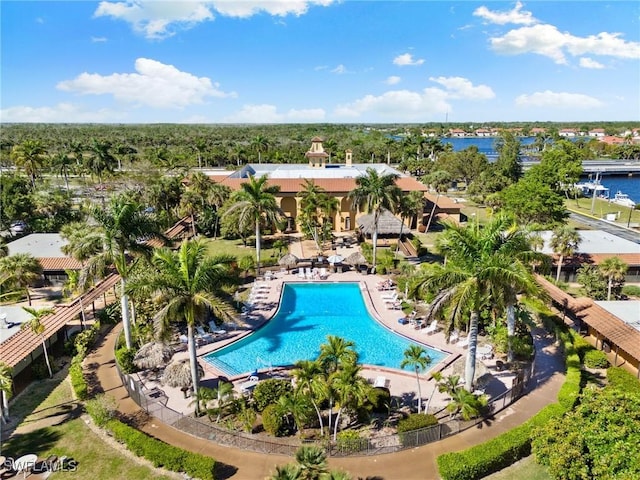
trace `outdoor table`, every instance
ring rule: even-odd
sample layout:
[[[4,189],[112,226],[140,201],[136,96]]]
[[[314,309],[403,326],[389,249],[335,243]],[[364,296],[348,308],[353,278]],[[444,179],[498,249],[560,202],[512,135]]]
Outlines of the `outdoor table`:
[[[16,472],[23,472],[23,478],[26,477],[27,472],[34,467],[36,463],[38,458],[36,454],[26,454],[19,458],[14,461],[14,467],[13,467]]]

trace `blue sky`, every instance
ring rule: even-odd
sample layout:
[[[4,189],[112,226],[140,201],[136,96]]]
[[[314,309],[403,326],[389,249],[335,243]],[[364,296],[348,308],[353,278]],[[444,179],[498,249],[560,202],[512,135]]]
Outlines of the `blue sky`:
[[[539,121],[640,121],[640,2],[613,1],[445,2],[434,1],[234,0],[203,1],[0,1],[1,53],[0,122],[130,123],[356,123]]]

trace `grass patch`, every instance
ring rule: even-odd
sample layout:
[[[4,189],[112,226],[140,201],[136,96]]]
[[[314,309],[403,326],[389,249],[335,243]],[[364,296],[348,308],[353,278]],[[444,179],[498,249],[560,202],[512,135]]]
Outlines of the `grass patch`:
[[[494,480],[520,480],[524,479],[529,480],[551,480],[552,478],[548,473],[546,467],[543,466],[536,463],[533,456],[531,455],[500,471],[485,477],[485,479]]]
[[[137,463],[99,438],[84,422],[83,418],[77,418],[78,410],[72,408],[77,405],[72,396],[69,380],[58,381],[57,385],[50,381],[34,383],[30,392],[35,395],[24,396],[25,402],[17,402],[13,410],[25,410],[30,405],[36,404],[18,427],[19,433],[15,433],[3,446],[3,455],[15,458],[27,453],[36,453],[41,460],[52,454],[70,457],[78,462],[77,472],[61,472],[52,474],[50,478],[90,478],[94,480],[110,480],[114,478],[125,478],[133,480],[154,479],[169,479],[173,477],[159,475],[152,469]],[[39,428],[38,422],[51,424]]]
[[[220,238],[216,239],[206,239],[207,249],[208,254],[212,256],[217,255],[230,255],[239,258],[246,256],[250,256],[255,257],[256,254],[254,241],[252,239],[245,248],[241,240],[231,240]],[[278,258],[278,250],[270,247],[272,242],[268,239],[263,238],[261,246],[261,257],[263,261],[273,258]]]
[[[595,200],[593,212],[591,211],[593,199],[584,197],[585,198],[578,198],[577,203],[575,199],[565,200],[565,206],[569,209],[603,219],[608,214],[619,214],[616,222],[625,226],[629,221],[629,214],[631,213],[631,223],[636,224],[640,223],[640,210],[631,211],[629,207],[627,207],[596,198]]]

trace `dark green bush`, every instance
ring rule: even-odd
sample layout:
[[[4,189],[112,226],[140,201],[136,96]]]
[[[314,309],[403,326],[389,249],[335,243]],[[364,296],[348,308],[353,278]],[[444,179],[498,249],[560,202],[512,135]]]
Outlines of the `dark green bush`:
[[[113,397],[100,394],[85,403],[85,409],[97,426],[102,427],[110,420],[114,417],[117,405]]]
[[[434,415],[428,414],[422,414],[414,413],[403,419],[399,421],[397,429],[398,433],[401,433],[424,428],[438,424],[438,420]]]
[[[133,349],[128,349],[126,347],[115,350],[115,354],[116,360],[122,372],[127,374],[136,372],[138,368],[134,365],[133,361],[136,351]]]
[[[107,423],[107,427],[111,432],[116,440],[126,445],[128,449],[137,455],[145,458],[158,467],[162,467],[175,472],[184,472],[192,477],[207,480],[212,480],[214,476],[215,459],[183,450],[151,437],[117,420],[111,420]]]
[[[120,302],[113,302],[98,312],[98,318],[102,324],[107,325],[113,325],[119,322],[121,318],[121,307]]]
[[[630,373],[619,367],[612,366],[607,369],[607,379],[610,387],[629,393],[637,395],[640,395],[640,381]]]
[[[82,360],[77,356],[75,356],[72,361],[69,369],[69,373],[72,386],[76,396],[80,400],[84,400],[88,398],[88,386],[83,374],[82,364]]]
[[[288,433],[288,427],[278,405],[274,404],[270,404],[265,407],[262,412],[262,423],[265,431],[270,434],[277,437],[286,436]]]
[[[277,402],[281,396],[291,393],[293,389],[290,381],[281,379],[269,379],[259,382],[254,389],[253,396],[256,408],[259,412],[269,405]]]
[[[624,285],[622,289],[622,293],[627,296],[632,297],[640,297],[640,286],[634,285]]]
[[[606,355],[604,351],[593,349],[588,349],[585,354],[583,361],[585,366],[589,368],[609,368],[609,362]]]
[[[368,400],[371,404],[373,413],[388,413],[391,403],[391,395],[388,389],[384,388],[373,388],[369,395]]]

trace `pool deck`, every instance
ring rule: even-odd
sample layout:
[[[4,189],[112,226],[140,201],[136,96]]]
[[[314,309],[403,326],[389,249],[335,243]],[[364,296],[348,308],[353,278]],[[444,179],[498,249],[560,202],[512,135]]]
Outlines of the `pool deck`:
[[[448,344],[442,331],[427,335],[424,328],[416,328],[412,323],[400,324],[397,320],[405,316],[401,310],[389,308],[384,296],[394,291],[379,291],[377,285],[387,277],[350,271],[329,274],[326,279],[301,279],[294,273],[277,271],[269,281],[261,277],[255,283],[262,286],[261,293],[255,298],[250,314],[240,317],[237,324],[225,324],[222,328],[228,333],[214,336],[214,341],[198,347],[197,354],[206,373],[200,385],[215,388],[220,377],[233,381],[237,393],[241,393],[241,385],[249,379],[250,371],[232,378],[200,358],[210,352],[224,347],[250,334],[276,315],[284,283],[301,283],[356,282],[360,284],[364,300],[370,313],[381,325],[413,341],[447,353],[443,360],[429,366],[427,371],[420,375],[420,387],[424,406],[431,396],[430,411],[436,411],[444,407],[448,402],[446,397],[438,392],[429,376],[436,371],[442,371],[445,376],[459,371],[467,350],[454,344]],[[362,373],[373,385],[378,380],[386,385],[393,396],[402,399],[404,403],[417,404],[417,383],[415,371],[364,365]],[[511,387],[514,375],[509,371],[496,371],[496,359],[480,360],[478,376],[484,372],[491,373],[491,382],[486,385],[486,393],[494,397]],[[185,398],[180,389],[161,385],[154,375],[141,373],[140,378],[147,388],[161,387],[167,397],[167,406],[175,410],[188,413],[193,411],[192,398]],[[286,369],[266,366],[258,371],[260,379],[287,374]],[[186,346],[182,345],[181,351],[174,355],[174,359],[187,358]],[[484,345],[484,339],[479,337],[479,346]],[[419,305],[417,318],[421,318]]]

